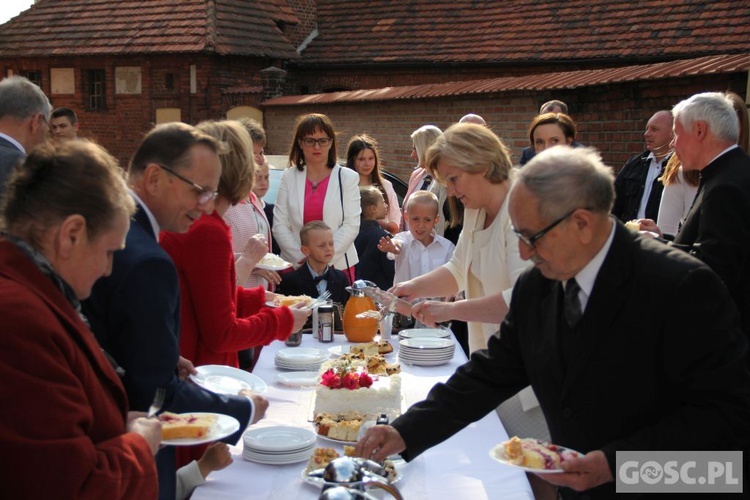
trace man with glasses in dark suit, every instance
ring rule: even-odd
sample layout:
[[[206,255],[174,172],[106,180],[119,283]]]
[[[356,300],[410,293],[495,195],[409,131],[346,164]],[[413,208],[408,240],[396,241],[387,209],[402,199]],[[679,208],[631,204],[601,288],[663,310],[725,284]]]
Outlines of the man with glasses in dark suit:
[[[174,413],[195,412],[214,412],[232,416],[240,422],[240,430],[226,440],[235,443],[248,424],[262,418],[268,405],[264,398],[257,396],[227,396],[214,394],[184,380],[187,374],[195,371],[191,363],[180,356],[179,345],[180,319],[180,290],[176,266],[158,242],[160,230],[185,233],[200,216],[213,211],[221,170],[218,153],[223,149],[216,140],[189,125],[176,122],[158,126],[146,135],[131,161],[128,172],[128,182],[137,205],[137,210],[128,232],[125,249],[114,254],[111,276],[98,281],[84,305],[84,311],[99,342],[121,367],[123,380],[131,410],[147,411],[158,388],[167,389],[163,409]],[[156,456],[159,478],[159,499],[175,499],[176,456],[174,447],[166,446]]]
[[[583,452],[583,456],[562,462],[563,473],[540,476],[558,487],[564,499],[615,499],[616,451],[641,450],[744,450],[750,438],[750,373],[746,365],[748,345],[740,330],[737,310],[720,278],[700,261],[649,238],[633,234],[609,215],[614,198],[613,175],[594,151],[560,146],[542,152],[521,170],[509,198],[509,214],[519,241],[521,257],[535,264],[516,281],[508,315],[486,350],[477,351],[446,383],[436,385],[425,400],[416,404],[389,426],[374,426],[356,445],[357,454],[377,460],[398,452],[408,461],[492,411],[500,403],[530,383],[538,397],[554,443]]]

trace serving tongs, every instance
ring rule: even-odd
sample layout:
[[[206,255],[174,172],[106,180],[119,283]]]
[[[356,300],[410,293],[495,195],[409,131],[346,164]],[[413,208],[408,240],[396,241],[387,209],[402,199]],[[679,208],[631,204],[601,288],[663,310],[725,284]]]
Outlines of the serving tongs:
[[[360,290],[367,296],[380,305],[386,312],[397,312],[407,317],[411,317],[411,311],[413,304],[410,302],[400,298],[393,294],[379,288],[372,282],[364,280],[358,280],[353,283],[353,288]],[[451,325],[450,321],[437,323],[437,326],[443,329],[449,329]]]

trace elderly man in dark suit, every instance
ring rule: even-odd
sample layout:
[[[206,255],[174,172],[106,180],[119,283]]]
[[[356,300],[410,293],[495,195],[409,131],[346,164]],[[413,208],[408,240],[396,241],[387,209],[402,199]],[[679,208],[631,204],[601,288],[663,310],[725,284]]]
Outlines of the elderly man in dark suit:
[[[25,78],[18,76],[11,76],[0,81],[0,196],[5,192],[10,173],[31,148],[45,141],[49,128],[49,123],[51,108],[49,101],[40,88]]]
[[[556,146],[539,154],[522,170],[509,198],[509,211],[523,257],[534,263],[516,282],[509,312],[498,334],[490,339],[488,349],[479,351],[444,384],[437,384],[426,398],[388,426],[375,426],[356,444],[357,453],[377,459],[400,451],[408,461],[486,414],[529,383],[535,390],[548,423],[553,442],[583,452],[585,456],[562,463],[566,473],[541,476],[559,487],[563,498],[615,498],[615,459],[617,450],[734,450],[746,448],[750,431],[750,372],[746,366],[747,342],[739,328],[736,309],[719,277],[700,261],[651,239],[632,234],[609,215],[613,200],[613,175],[593,151]]]
[[[193,370],[192,363],[179,356],[180,306],[180,292],[177,271],[171,259],[157,243],[160,230],[186,232],[194,221],[212,210],[221,171],[221,164],[217,152],[221,148],[214,139],[185,124],[171,123],[157,127],[144,138],[130,164],[128,181],[138,206],[126,240],[125,250],[115,253],[111,276],[96,283],[90,299],[84,303],[84,311],[100,344],[124,369],[123,379],[131,410],[144,411],[148,409],[157,388],[166,388],[166,397],[163,409],[173,412],[215,412],[234,416],[241,424],[240,430],[228,439],[235,443],[249,422],[261,419],[267,407],[267,401],[261,397],[223,396],[211,393],[181,379]],[[160,499],[174,500],[176,463],[174,447],[166,447],[157,454]]]
[[[750,157],[738,147],[739,123],[730,99],[724,93],[702,93],[681,102],[674,107],[674,146],[685,170],[700,170],[700,183],[697,195],[683,225],[674,242],[674,246],[687,251],[704,262],[720,276],[728,288],[740,311],[744,333],[750,338]]]

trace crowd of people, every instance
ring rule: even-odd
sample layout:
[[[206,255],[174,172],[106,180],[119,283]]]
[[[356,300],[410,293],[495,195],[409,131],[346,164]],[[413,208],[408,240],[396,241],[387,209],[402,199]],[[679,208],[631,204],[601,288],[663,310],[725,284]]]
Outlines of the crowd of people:
[[[414,168],[402,206],[384,176],[377,139],[362,132],[347,142],[345,165],[339,164],[335,125],[327,115],[300,115],[293,129],[288,161],[273,205],[262,201],[269,187],[264,128],[253,120],[211,120],[194,125],[167,122],[147,132],[124,170],[100,145],[76,137],[80,125],[73,110],[53,107],[40,89],[21,76],[0,80],[0,287],[2,400],[14,402],[0,416],[0,439],[12,460],[3,469],[5,492],[13,498],[65,497],[186,498],[208,473],[232,463],[225,443],[183,450],[161,446],[160,422],[145,415],[157,393],[164,393],[161,411],[223,413],[238,419],[241,429],[223,441],[235,444],[246,427],[264,417],[269,401],[248,391],[219,396],[187,381],[197,365],[218,364],[251,370],[260,348],[309,326],[310,311],[302,306],[266,307],[278,294],[318,296],[328,290],[335,302],[346,304],[348,284],[364,278],[414,304],[398,312],[427,327],[450,320],[467,322],[469,362],[391,424],[371,427],[355,446],[358,455],[379,460],[398,452],[408,461],[495,409],[509,433],[546,439],[584,454],[563,464],[564,473],[532,479],[538,494],[577,498],[614,498],[615,452],[622,450],[750,450],[750,166],[747,109],[739,96],[712,92],[697,94],[651,116],[644,135],[647,151],[630,159],[616,176],[594,149],[576,142],[576,125],[562,101],[545,102],[529,126],[529,146],[516,164],[505,144],[480,115],[469,114],[444,130],[428,123],[412,132]],[[257,266],[268,252],[277,253],[293,267],[279,272]],[[45,470],[45,481],[33,479],[39,469]]]

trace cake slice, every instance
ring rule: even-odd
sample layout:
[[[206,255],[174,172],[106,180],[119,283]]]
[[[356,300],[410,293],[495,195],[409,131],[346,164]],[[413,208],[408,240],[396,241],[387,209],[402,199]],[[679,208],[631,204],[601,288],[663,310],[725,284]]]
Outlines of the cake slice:
[[[514,437],[505,443],[504,449],[508,462],[512,464],[534,469],[547,470],[556,470],[561,468],[561,463],[567,459],[578,456],[578,453],[553,444],[546,443],[533,438],[526,438],[522,439]]]
[[[350,347],[350,352],[354,354],[364,354],[365,356],[376,355],[379,353],[378,343],[373,341],[367,343],[355,344]]]
[[[187,438],[202,438],[206,436],[217,419],[216,415],[206,414],[199,415],[191,414],[177,414],[166,412],[159,416],[159,419],[162,423],[162,439],[165,440]]]

